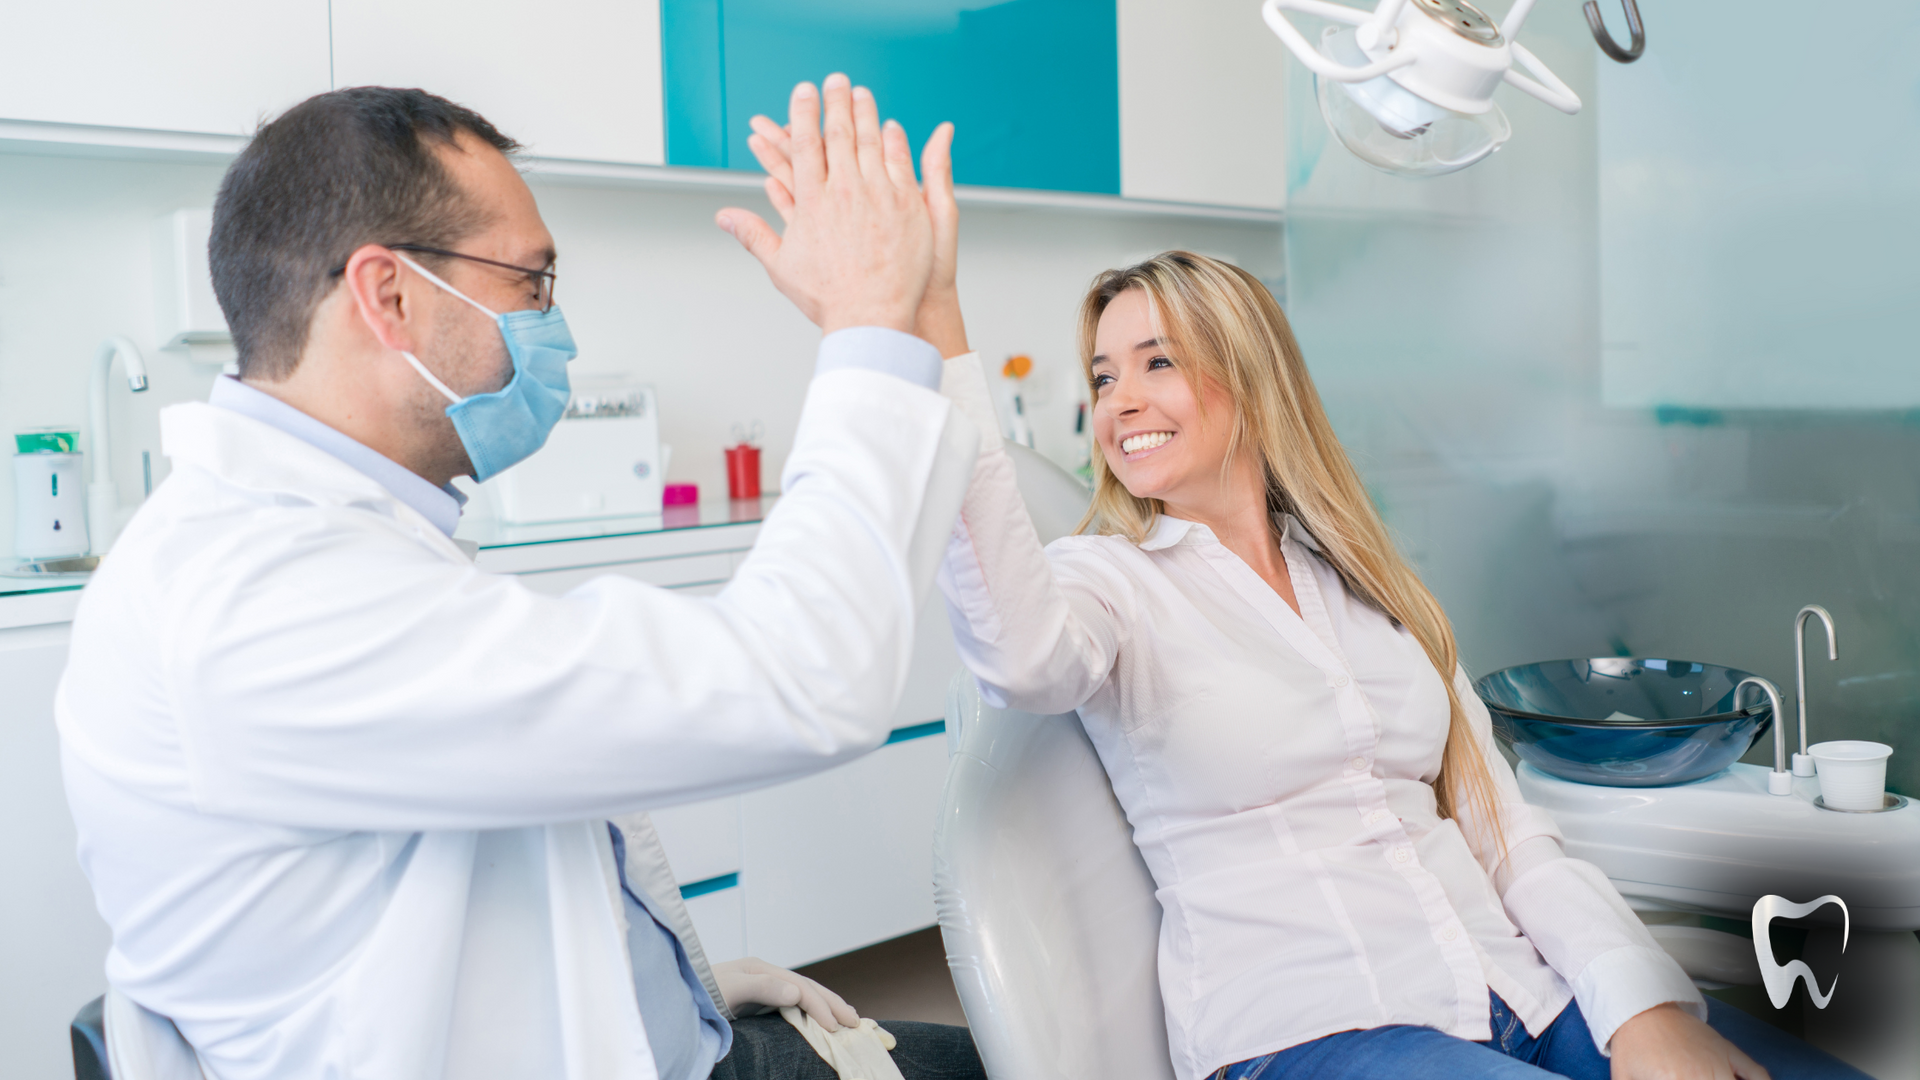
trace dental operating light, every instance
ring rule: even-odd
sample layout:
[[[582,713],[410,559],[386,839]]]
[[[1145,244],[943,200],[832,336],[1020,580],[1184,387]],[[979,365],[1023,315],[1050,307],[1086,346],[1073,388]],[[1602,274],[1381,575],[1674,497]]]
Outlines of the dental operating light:
[[[1511,126],[1491,95],[1504,82],[1570,115],[1582,108],[1579,97],[1528,49],[1514,41],[1536,0],[1516,0],[1501,25],[1464,0],[1381,0],[1372,12],[1322,0],[1265,0],[1262,16],[1298,60],[1314,73],[1318,103],[1330,129],[1349,150],[1375,168],[1403,176],[1436,176],[1466,168],[1496,151],[1511,136]],[[1330,20],[1317,50],[1287,16],[1289,10]]]

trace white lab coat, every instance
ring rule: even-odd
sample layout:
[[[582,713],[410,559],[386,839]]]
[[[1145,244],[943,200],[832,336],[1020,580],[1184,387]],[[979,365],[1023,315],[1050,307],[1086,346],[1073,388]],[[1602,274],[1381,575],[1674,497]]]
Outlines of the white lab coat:
[[[174,1020],[218,1080],[300,1076],[409,1080],[438,1076],[656,1080],[635,999],[607,818],[772,783],[841,762],[881,744],[908,665],[916,605],[925,597],[978,450],[978,433],[937,394],[887,374],[842,369],[814,379],[783,479],[784,494],[735,578],[718,598],[693,598],[608,576],[556,599],[476,568],[460,548],[373,480],[304,441],[236,413],[192,403],[162,413],[163,442],[175,470],[133,521],[82,597],[55,708],[82,863],[114,937],[106,975],[127,998]],[[663,856],[627,818],[630,879],[678,911]]]

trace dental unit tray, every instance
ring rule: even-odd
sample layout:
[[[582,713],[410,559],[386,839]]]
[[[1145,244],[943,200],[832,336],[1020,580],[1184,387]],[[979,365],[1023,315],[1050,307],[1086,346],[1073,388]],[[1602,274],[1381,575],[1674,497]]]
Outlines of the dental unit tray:
[[[1569,782],[1523,764],[1515,771],[1520,791],[1527,803],[1547,809],[1563,833],[1567,855],[1599,865],[1635,909],[1707,913],[1745,921],[1762,895],[1776,894],[1799,900],[1832,893],[1845,897],[1855,932],[1920,930],[1920,859],[1920,809],[1901,796],[1889,795],[1883,812],[1839,813],[1820,807],[1817,778],[1794,778],[1791,798],[1768,793],[1768,768],[1738,762],[1706,779],[1674,786],[1630,789]]]

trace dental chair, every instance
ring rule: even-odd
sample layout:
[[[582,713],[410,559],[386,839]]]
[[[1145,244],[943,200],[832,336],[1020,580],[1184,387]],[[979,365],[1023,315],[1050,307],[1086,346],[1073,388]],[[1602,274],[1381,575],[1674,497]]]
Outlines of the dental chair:
[[[1173,1080],[1155,959],[1161,916],[1153,884],[1102,766],[1076,715],[1038,716],[985,705],[970,674],[962,670],[949,686],[947,717],[950,763],[934,851],[935,897],[949,967],[990,1080]],[[1085,487],[1045,458],[1017,444],[1008,444],[1019,486],[1042,544],[1074,531],[1091,498]]]
[[[952,752],[934,851],[935,899],[950,971],[990,1080],[1173,1080],[1155,958],[1161,915],[1151,878],[1095,752],[1075,714],[1041,717],[985,705],[970,674],[962,671],[950,686],[947,722]]]

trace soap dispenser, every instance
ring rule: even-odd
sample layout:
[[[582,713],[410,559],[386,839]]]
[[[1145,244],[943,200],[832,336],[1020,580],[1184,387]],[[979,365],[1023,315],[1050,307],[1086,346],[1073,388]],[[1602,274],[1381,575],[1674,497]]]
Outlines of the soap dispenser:
[[[82,556],[90,549],[85,515],[86,501],[82,454],[76,450],[77,432],[43,429],[16,435],[16,452],[12,457],[16,500],[14,552],[17,558],[30,561]]]

